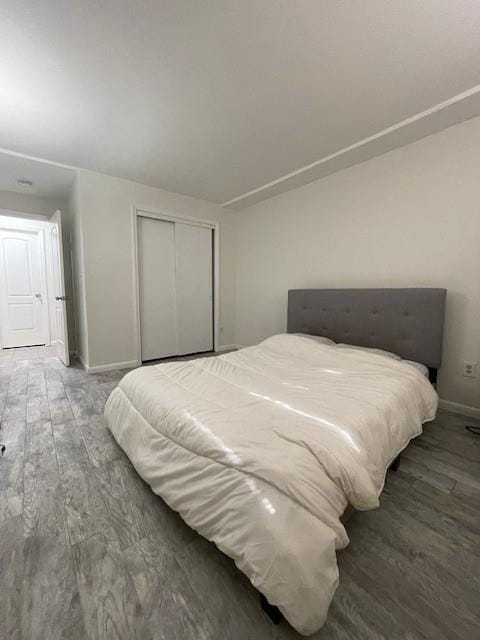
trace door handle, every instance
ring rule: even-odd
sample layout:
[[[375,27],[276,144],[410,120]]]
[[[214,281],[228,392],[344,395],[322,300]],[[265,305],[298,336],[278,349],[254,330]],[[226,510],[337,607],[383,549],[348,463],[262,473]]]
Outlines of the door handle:
[[[42,297],[40,292],[36,292],[34,295],[36,298],[41,299],[41,297]]]
[[[56,295],[55,300],[60,301],[68,301],[71,299],[67,296],[57,296]]]

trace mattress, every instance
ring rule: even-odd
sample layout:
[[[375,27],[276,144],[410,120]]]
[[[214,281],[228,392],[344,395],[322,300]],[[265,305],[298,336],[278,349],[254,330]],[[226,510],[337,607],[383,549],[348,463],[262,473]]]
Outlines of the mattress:
[[[106,402],[105,415],[111,432],[144,480],[191,526],[231,558],[272,605],[278,606],[290,624],[305,636],[322,627],[339,579],[335,551],[346,546],[349,539],[340,519],[348,504],[360,511],[377,507],[387,468],[409,441],[421,433],[423,423],[435,417],[438,396],[426,378],[411,365],[376,354],[318,343],[298,335],[280,334],[252,347],[218,357],[139,368],[125,376]]]

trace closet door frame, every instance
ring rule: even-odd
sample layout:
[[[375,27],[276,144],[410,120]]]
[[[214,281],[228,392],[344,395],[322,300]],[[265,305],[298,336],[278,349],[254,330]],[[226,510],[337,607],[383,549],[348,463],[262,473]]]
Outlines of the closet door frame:
[[[135,350],[138,367],[142,365],[141,344],[140,299],[138,252],[138,217],[145,217],[170,222],[177,222],[210,229],[213,231],[213,266],[212,270],[213,282],[213,350],[220,351],[219,344],[219,306],[220,272],[219,267],[220,245],[219,222],[190,217],[164,210],[159,210],[133,205],[132,210],[132,245],[134,301],[135,345]]]

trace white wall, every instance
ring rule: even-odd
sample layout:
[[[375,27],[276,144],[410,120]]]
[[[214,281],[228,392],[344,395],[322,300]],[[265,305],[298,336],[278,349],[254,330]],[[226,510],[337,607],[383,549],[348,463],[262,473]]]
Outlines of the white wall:
[[[480,408],[480,380],[462,377],[462,360],[480,361],[480,118],[476,118],[392,152],[248,208],[238,214],[236,326],[238,344],[251,344],[286,328],[286,303],[288,288],[317,287],[392,287],[425,286],[448,288],[448,296],[443,366],[440,373],[439,390],[442,398]]]
[[[86,295],[85,291],[84,262],[82,225],[78,180],[78,173],[73,183],[68,205],[70,213],[71,253],[72,275],[72,297],[75,314],[74,322],[76,351],[82,362],[87,364],[88,360],[88,339],[86,325]]]
[[[75,322],[72,289],[72,277],[70,247],[70,213],[68,204],[65,200],[58,198],[46,198],[33,195],[4,191],[0,191],[0,209],[7,210],[10,215],[17,215],[19,219],[28,218],[39,221],[48,220],[56,210],[62,210],[62,222],[65,278],[66,295],[71,298],[67,306],[67,317],[70,351],[75,350]],[[51,250],[48,244],[47,251],[47,277],[50,282],[49,289],[53,291],[51,266],[50,262]],[[50,331],[52,338],[57,330],[54,325],[54,302],[52,297],[50,313]]]
[[[235,214],[208,202],[89,171],[80,170],[77,175],[76,192],[73,204],[75,211],[75,234],[74,245],[79,248],[83,241],[85,289],[85,313],[79,312],[79,350],[85,363],[90,367],[94,367],[136,361],[135,344],[135,318],[132,243],[132,206],[157,209],[220,222],[220,341],[222,345],[235,343],[234,309],[235,297]],[[81,273],[75,276],[76,287],[81,285]],[[81,261],[76,257],[77,269],[83,269]]]
[[[33,195],[6,191],[0,191],[0,208],[9,210],[15,212],[31,214],[35,216],[49,217],[58,209],[63,210],[66,205],[65,199],[57,198],[46,198]]]

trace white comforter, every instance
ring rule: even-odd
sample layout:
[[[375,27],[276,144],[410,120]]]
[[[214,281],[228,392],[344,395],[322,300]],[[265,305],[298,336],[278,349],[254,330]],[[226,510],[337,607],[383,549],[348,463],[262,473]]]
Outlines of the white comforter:
[[[408,364],[371,353],[319,344],[301,336],[280,334],[254,346],[223,356],[140,368],[126,375],[107,401],[105,413],[109,428],[141,476],[187,523],[229,555],[270,603],[277,605],[290,623],[302,634],[309,635],[323,625],[339,579],[335,551],[349,542],[339,518],[349,502],[359,510],[376,508],[388,466],[412,438],[420,434],[422,423],[434,419],[438,396],[424,376]]]

